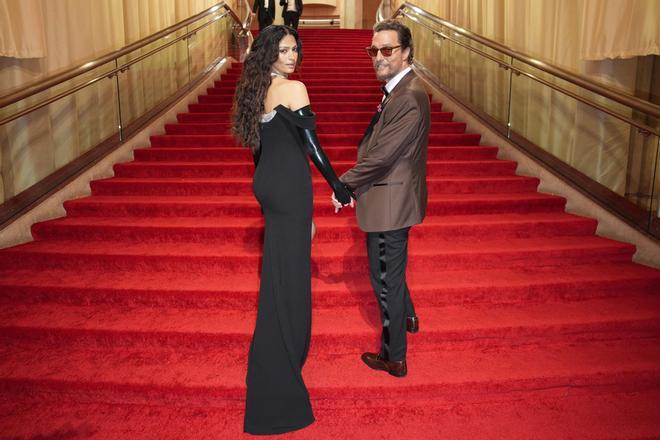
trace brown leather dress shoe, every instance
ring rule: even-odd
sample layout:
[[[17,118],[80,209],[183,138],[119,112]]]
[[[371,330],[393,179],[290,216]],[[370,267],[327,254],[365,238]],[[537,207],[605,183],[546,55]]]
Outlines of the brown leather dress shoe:
[[[364,363],[372,369],[385,371],[389,374],[396,377],[403,377],[407,375],[407,365],[405,360],[399,361],[389,361],[382,358],[379,354],[366,352],[362,354],[361,358]]]
[[[407,332],[412,333],[417,333],[419,330],[419,319],[416,315],[412,317],[407,317],[406,320],[406,328]]]

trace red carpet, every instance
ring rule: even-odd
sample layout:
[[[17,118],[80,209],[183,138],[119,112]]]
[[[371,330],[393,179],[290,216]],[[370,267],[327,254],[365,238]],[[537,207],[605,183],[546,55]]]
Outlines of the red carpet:
[[[319,231],[313,245],[313,332],[311,352],[304,373],[318,421],[308,429],[283,437],[311,439],[455,439],[659,438],[660,426],[660,271],[631,263],[634,246],[594,236],[596,221],[564,213],[564,198],[537,192],[538,179],[515,175],[516,163],[497,159],[497,146],[480,145],[480,138],[434,102],[429,151],[429,210],[424,224],[413,229],[410,253],[410,286],[420,319],[422,332],[409,337],[409,376],[402,380],[366,369],[358,355],[377,348],[379,328],[375,299],[368,285],[365,246],[351,209],[333,216],[328,187],[315,171],[315,219]],[[34,225],[35,242],[0,251],[0,438],[67,439],[241,439],[246,357],[255,315],[262,220],[251,190],[252,161],[248,151],[237,146],[228,132],[230,102],[241,67],[236,66],[225,75],[195,104],[136,153],[134,162],[115,165],[115,177],[92,182],[92,196],[66,202],[67,217]],[[302,30],[306,59],[301,72],[317,115],[321,142],[338,170],[346,170],[355,160],[357,144],[381,96],[365,51],[370,31]]]

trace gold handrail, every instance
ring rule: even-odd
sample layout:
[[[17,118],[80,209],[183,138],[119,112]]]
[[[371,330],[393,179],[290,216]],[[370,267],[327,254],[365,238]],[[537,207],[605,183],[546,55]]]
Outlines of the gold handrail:
[[[244,27],[243,23],[233,10],[223,1],[189,18],[124,47],[61,73],[53,75],[38,81],[16,92],[0,98],[0,108],[16,103],[76,77],[143,47],[193,23],[206,16],[214,14],[222,8],[226,9],[224,16],[229,15],[240,28],[242,34],[246,34],[250,31]],[[95,78],[96,81],[85,83],[90,85],[102,78],[106,77],[112,73],[106,73],[99,77]],[[14,115],[0,121],[0,125],[15,119]],[[245,22],[250,22],[248,17]],[[122,70],[118,68],[112,71]],[[21,115],[27,114],[22,111]],[[75,91],[80,90],[79,86]]]
[[[419,23],[407,10],[411,10],[415,13],[436,24],[447,27],[458,34],[511,57],[535,68],[604,97],[646,114],[652,117],[660,119],[660,106],[628,94],[604,87],[591,79],[568,71],[512,49],[496,42],[464,29],[446,20],[440,18],[412,4],[404,3],[397,9],[392,18],[402,15]],[[509,63],[497,60],[499,64],[516,72],[525,73]],[[634,125],[643,130],[659,135],[655,129],[646,126],[640,127],[636,122]],[[447,38],[456,41],[431,27],[426,27],[443,38]],[[594,102],[587,103],[600,110],[605,109]],[[463,46],[473,51],[478,52],[475,48],[463,44]]]
[[[249,32],[251,28],[252,20],[252,8],[248,0],[243,0],[244,5],[246,9],[246,17],[242,24],[242,28],[243,32]]]

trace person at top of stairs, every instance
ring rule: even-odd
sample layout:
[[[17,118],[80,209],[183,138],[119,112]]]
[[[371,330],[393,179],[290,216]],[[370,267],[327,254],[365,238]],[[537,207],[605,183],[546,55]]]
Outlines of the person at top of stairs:
[[[430,126],[430,101],[421,81],[411,69],[413,47],[411,31],[404,25],[392,19],[375,24],[371,47],[367,49],[378,79],[387,82],[383,88],[384,96],[358,148],[357,164],[339,178],[358,195],[357,216],[359,227],[367,233],[367,246],[371,283],[380,306],[382,325],[381,347],[379,353],[363,353],[362,360],[372,369],[383,370],[396,377],[407,375],[406,352],[407,345],[406,332],[417,333],[419,326],[406,281],[408,236],[411,226],[423,222],[427,202],[426,167],[428,139]],[[334,201],[336,209],[342,204]]]
[[[314,419],[307,389],[302,377],[302,370],[309,348],[311,332],[311,230],[313,206],[312,179],[308,156],[326,179],[341,202],[350,204],[352,195],[338,179],[319,143],[315,129],[315,115],[311,111],[305,84],[287,78],[302,60],[301,42],[296,31],[288,26],[272,25],[263,30],[253,43],[235,93],[233,130],[243,145],[252,147],[256,165],[252,187],[263,211],[265,223],[262,266],[256,323],[248,357],[247,390],[244,431],[254,434],[277,434],[300,429],[313,423]]]
[[[253,6],[252,11],[257,17],[259,25],[259,30],[261,31],[268,26],[272,24],[275,18],[275,0],[255,0]]]
[[[303,4],[302,0],[280,0],[280,6],[282,6],[282,16],[284,20],[284,24],[298,30],[299,19],[302,14],[303,10]]]

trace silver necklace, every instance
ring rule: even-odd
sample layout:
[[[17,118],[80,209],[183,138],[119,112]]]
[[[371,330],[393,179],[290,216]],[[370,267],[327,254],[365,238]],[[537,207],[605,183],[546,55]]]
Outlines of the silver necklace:
[[[275,71],[271,71],[270,75],[272,76],[270,77],[279,77],[284,79],[288,79],[288,76]]]

